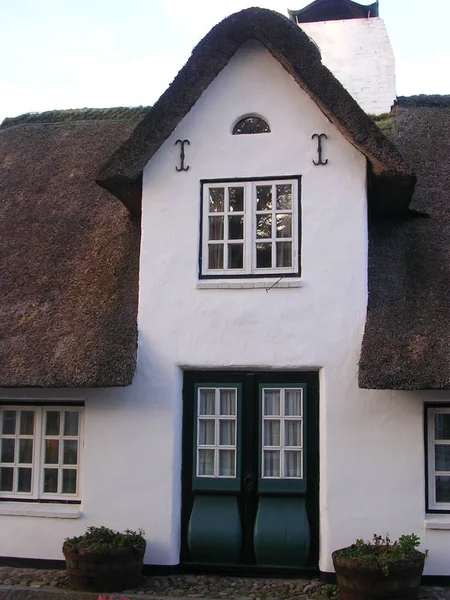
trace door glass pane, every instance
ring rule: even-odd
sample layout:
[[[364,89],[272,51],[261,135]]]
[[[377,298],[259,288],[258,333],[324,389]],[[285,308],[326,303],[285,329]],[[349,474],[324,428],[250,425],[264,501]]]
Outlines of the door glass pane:
[[[266,389],[264,392],[264,415],[267,416],[276,415],[280,415],[280,390],[270,390]]]
[[[235,420],[219,420],[219,445],[226,446],[235,446]]]
[[[257,211],[272,211],[272,185],[256,185],[257,207]]]
[[[32,462],[33,443],[33,439],[19,439],[19,463],[26,464],[31,464]]]
[[[18,468],[18,492],[27,493],[31,492],[31,484],[32,468]]]
[[[11,435],[15,434],[16,422],[16,411],[10,411],[6,410],[1,414],[3,414],[2,425],[2,433],[7,435]]]
[[[234,477],[235,475],[235,450],[219,450],[219,476]]]
[[[59,440],[55,440],[45,440],[45,464],[58,464],[59,460]]]
[[[285,416],[301,416],[302,413],[301,408],[301,402],[302,392],[299,388],[299,390],[285,390]]]
[[[200,397],[199,408],[199,415],[215,415],[215,389],[203,389],[199,390]]]
[[[58,469],[44,469],[44,493],[57,493],[58,485]]]
[[[236,390],[230,390],[220,389],[220,415],[236,415]]]
[[[229,187],[229,212],[242,212],[244,209],[244,187]]]
[[[277,199],[276,206],[277,210],[286,210],[292,208],[292,184],[284,184],[282,185],[276,185],[276,189]]]
[[[263,446],[280,446],[281,442],[280,435],[280,420],[264,420],[264,437]]]
[[[271,451],[263,450],[263,477],[280,477],[280,451]]]
[[[78,440],[63,440],[63,464],[70,465],[77,465],[78,445]]]
[[[440,414],[435,414],[435,439],[450,439],[450,413],[444,413]]]
[[[13,491],[13,477],[14,469],[11,467],[2,467],[0,470],[0,491],[10,492]]]
[[[285,477],[296,478],[301,478],[302,474],[302,470],[301,459],[302,455],[301,451],[285,451],[284,455],[285,463]]]
[[[46,414],[46,435],[59,435],[60,431],[60,411],[48,411]]]
[[[34,429],[34,412],[30,411],[21,411],[20,416],[20,435],[33,435]]]
[[[5,463],[14,463],[15,455],[15,439],[7,439],[5,438],[1,440],[1,447],[0,462]]]
[[[198,476],[214,476],[214,463],[215,451],[211,449],[198,449]]]
[[[75,469],[64,469],[62,472],[62,494],[76,494],[77,472]]]
[[[243,244],[228,244],[228,269],[243,269]]]
[[[216,188],[209,188],[209,212],[224,212],[224,187],[218,187]]]
[[[290,420],[284,422],[285,428],[285,435],[284,446],[302,446],[301,435],[301,421],[297,420]]]
[[[257,215],[256,234],[257,239],[272,239],[272,214],[264,214],[262,215]]]
[[[244,236],[243,237],[244,225],[244,217],[237,215],[232,215],[228,217],[228,239],[237,240],[242,240]]]
[[[223,269],[223,262],[224,248],[223,244],[210,244],[208,247],[208,269]]]
[[[272,243],[257,243],[256,246],[256,258],[257,268],[271,268],[272,264]]]
[[[224,216],[209,216],[209,240],[224,240]]]
[[[436,502],[441,502],[450,503],[450,476],[436,476]]]
[[[450,445],[438,444],[435,447],[435,471],[450,471]]]
[[[78,436],[79,420],[79,411],[64,411],[64,436]]]
[[[276,238],[288,238],[292,237],[292,214],[278,214],[276,218],[277,223],[276,228]]]
[[[199,422],[199,439],[198,441],[199,445],[215,445],[215,420],[201,419]]]
[[[276,267],[292,267],[292,242],[278,242],[276,245],[276,252],[277,256],[276,261]]]

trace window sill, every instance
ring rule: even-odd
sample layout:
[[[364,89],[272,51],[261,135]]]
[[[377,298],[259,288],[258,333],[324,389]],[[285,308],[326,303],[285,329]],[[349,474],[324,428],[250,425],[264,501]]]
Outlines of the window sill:
[[[80,506],[78,505],[52,504],[20,502],[10,502],[0,501],[0,516],[15,516],[38,517],[55,518],[76,519],[80,518],[81,514]]]
[[[262,289],[291,288],[298,288],[304,285],[302,281],[298,278],[292,278],[284,277],[283,279],[279,280],[275,278],[260,279],[228,280],[205,280],[199,281],[196,285],[197,289]]]
[[[446,530],[450,530],[450,514],[434,514],[436,515],[428,514],[425,519],[425,529]]]

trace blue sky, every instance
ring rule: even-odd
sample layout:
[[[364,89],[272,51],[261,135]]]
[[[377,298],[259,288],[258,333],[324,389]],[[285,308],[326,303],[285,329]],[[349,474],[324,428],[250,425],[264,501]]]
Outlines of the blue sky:
[[[21,0],[0,0],[0,122],[6,117],[23,113],[65,108],[147,105],[154,103],[186,61],[193,47],[219,20],[231,13],[256,4],[286,14],[286,8],[297,9],[309,4],[309,0],[267,0],[261,1],[231,0],[221,3],[208,0]],[[397,93],[403,95],[422,93],[450,94],[450,43],[449,38],[450,0],[380,0],[380,16],[385,20],[396,57]],[[359,0],[363,4],[369,4],[374,0]]]

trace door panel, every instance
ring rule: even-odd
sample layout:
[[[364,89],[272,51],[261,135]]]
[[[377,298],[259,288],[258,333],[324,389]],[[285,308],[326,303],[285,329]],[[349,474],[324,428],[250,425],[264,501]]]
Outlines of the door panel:
[[[182,536],[181,562],[199,565],[233,566],[236,570],[263,567],[297,570],[317,568],[318,552],[318,379],[316,373],[274,373],[186,372],[184,384]]]

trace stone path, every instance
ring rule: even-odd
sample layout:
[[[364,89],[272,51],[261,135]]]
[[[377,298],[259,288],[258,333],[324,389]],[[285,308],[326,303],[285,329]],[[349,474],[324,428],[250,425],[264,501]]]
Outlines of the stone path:
[[[102,594],[105,600],[144,598],[172,598],[250,600],[339,600],[337,586],[321,583],[317,580],[299,579],[251,578],[220,576],[190,575],[144,576],[139,587],[132,590],[127,590],[120,594]],[[86,594],[70,592],[69,581],[64,570],[24,569],[0,567],[0,600],[20,599],[37,600],[51,598],[64,600],[91,598],[98,598],[98,594]],[[420,600],[450,600],[450,588],[430,587],[421,587]]]

